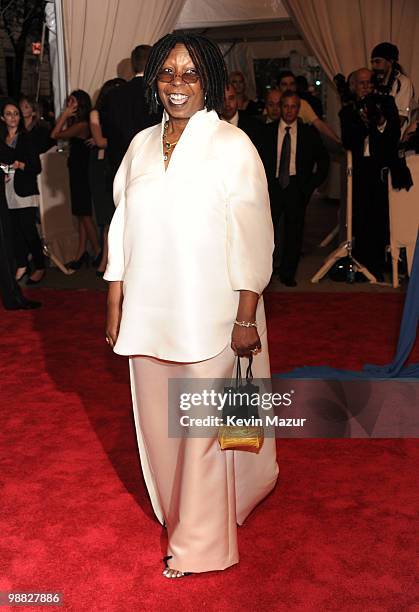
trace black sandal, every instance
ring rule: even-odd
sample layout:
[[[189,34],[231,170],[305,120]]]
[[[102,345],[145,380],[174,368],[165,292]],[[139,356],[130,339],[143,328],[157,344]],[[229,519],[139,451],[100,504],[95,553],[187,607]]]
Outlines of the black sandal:
[[[168,560],[172,558],[172,556],[166,556],[162,559],[165,565],[165,569],[163,570],[163,574],[166,578],[167,577],[165,573],[166,570],[172,570],[177,572],[181,575],[173,576],[169,577],[171,578],[180,578],[186,576],[188,576],[192,574],[192,572],[182,572],[179,570],[173,570],[175,569],[169,567],[168,564]]]

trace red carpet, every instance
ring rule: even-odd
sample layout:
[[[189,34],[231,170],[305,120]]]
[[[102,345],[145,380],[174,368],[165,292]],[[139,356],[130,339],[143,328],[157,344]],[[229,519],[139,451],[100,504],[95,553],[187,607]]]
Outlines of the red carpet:
[[[117,612],[151,610],[251,610],[372,612],[418,610],[417,563],[418,470],[419,450],[415,440],[282,440],[279,445],[280,480],[275,491],[239,531],[241,564],[225,572],[194,576],[175,582],[160,577],[165,536],[152,514],[140,475],[131,413],[126,359],[113,356],[103,340],[104,293],[39,290],[32,293],[43,300],[44,308],[33,313],[0,313],[1,435],[0,590],[61,591],[64,595],[64,610]],[[388,363],[394,351],[403,296],[390,294],[294,294],[267,295],[273,371],[282,371],[297,366],[323,364],[357,369],[365,362]]]

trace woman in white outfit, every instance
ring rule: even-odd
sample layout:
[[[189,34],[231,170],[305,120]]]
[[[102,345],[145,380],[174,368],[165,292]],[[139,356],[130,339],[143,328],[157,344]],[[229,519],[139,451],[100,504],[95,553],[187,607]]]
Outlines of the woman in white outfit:
[[[175,579],[191,572],[222,570],[238,562],[237,529],[257,503],[273,489],[278,473],[274,438],[266,438],[259,454],[221,450],[216,438],[174,438],[168,436],[168,413],[180,409],[168,401],[168,378],[231,379],[236,355],[247,356],[254,353],[253,375],[260,378],[270,376],[262,293],[271,276],[273,233],[265,173],[259,157],[249,138],[239,129],[219,119],[216,111],[222,109],[227,76],[222,54],[214,44],[200,36],[171,34],[159,40],[152,49],[144,75],[151,105],[165,107],[162,123],[142,131],[134,137],[115,178],[114,195],[116,210],[109,231],[109,260],[104,277],[109,283],[106,340],[116,353],[129,356],[133,405],[142,469],[156,517],[167,527],[169,561],[163,575]]]

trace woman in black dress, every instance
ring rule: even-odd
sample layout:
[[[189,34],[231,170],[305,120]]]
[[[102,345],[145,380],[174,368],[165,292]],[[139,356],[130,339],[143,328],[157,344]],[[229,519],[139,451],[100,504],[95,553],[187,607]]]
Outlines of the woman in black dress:
[[[103,237],[102,256],[96,271],[97,276],[102,277],[107,265],[108,247],[108,232],[110,223],[115,210],[112,191],[113,181],[112,172],[110,167],[106,149],[108,143],[102,129],[104,108],[104,103],[110,91],[125,83],[124,79],[118,78],[106,81],[100,91],[94,108],[90,113],[90,128],[92,136],[90,143],[92,147],[89,166],[90,184],[97,225],[101,228]]]
[[[77,90],[72,92],[68,99],[66,106],[51,134],[51,138],[70,140],[70,153],[68,161],[72,210],[73,215],[78,216],[79,226],[79,243],[76,258],[67,265],[73,269],[78,269],[84,264],[88,267],[90,260],[89,255],[86,249],[88,240],[94,252],[95,259],[100,255],[100,249],[97,232],[92,216],[92,201],[89,180],[89,165],[90,149],[87,142],[90,138],[89,115],[91,108],[91,101],[89,95],[84,90]]]

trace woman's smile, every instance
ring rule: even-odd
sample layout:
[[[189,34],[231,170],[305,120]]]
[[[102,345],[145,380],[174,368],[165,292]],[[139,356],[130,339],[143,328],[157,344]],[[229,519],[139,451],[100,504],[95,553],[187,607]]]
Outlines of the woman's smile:
[[[172,93],[168,95],[168,99],[169,103],[170,103],[177,106],[183,105],[187,103],[189,99],[189,96],[185,94],[181,93]]]

